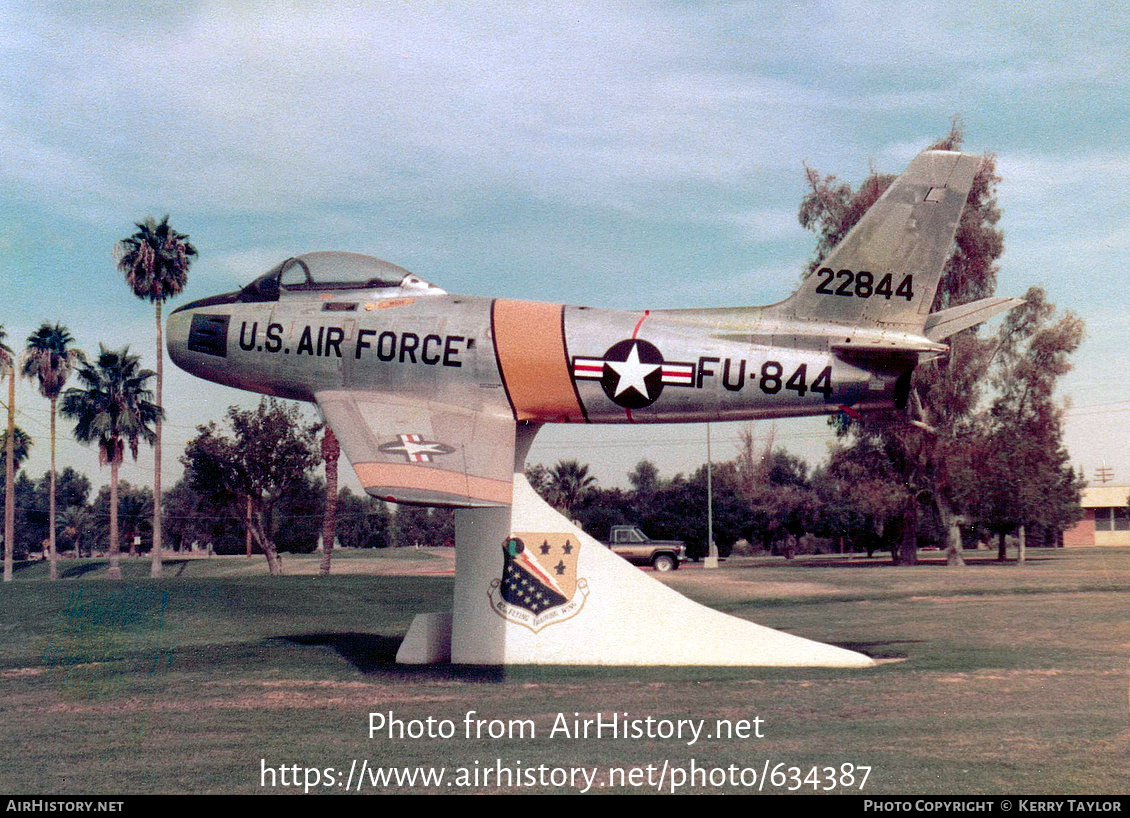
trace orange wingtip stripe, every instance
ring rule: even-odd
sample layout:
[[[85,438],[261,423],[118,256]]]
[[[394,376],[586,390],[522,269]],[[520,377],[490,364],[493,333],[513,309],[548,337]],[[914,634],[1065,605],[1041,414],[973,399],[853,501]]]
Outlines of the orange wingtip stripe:
[[[563,335],[562,322],[563,305],[498,299],[494,302],[493,315],[494,340],[503,377],[517,420],[584,421],[584,416],[571,379]]]
[[[494,503],[507,504],[512,503],[512,482],[433,468],[409,465],[374,463],[358,463],[353,467],[364,488],[388,487],[437,492],[454,496],[462,496]]]

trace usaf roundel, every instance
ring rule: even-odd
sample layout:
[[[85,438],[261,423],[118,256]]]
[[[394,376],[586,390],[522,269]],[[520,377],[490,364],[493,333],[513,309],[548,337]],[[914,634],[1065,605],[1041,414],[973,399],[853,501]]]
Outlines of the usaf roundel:
[[[423,436],[418,434],[400,434],[396,440],[387,442],[378,446],[378,450],[387,454],[397,454],[403,456],[408,463],[426,463],[431,462],[435,456],[449,454],[455,451],[454,448],[443,443],[425,440]]]
[[[616,404],[630,410],[650,406],[658,399],[665,385],[693,386],[695,367],[693,363],[666,362],[657,347],[643,339],[626,339],[616,343],[607,350],[601,358],[574,357],[573,364],[574,378],[578,380],[598,380],[605,394]]]

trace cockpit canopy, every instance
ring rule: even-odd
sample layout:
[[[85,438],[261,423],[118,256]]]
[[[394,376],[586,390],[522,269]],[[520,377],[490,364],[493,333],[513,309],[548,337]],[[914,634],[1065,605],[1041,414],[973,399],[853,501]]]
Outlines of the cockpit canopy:
[[[298,294],[311,291],[322,292],[338,290],[382,290],[389,295],[407,290],[417,294],[444,294],[443,290],[396,265],[378,258],[352,253],[331,251],[310,253],[288,259],[247,285],[239,294],[239,301],[275,301],[283,294]]]

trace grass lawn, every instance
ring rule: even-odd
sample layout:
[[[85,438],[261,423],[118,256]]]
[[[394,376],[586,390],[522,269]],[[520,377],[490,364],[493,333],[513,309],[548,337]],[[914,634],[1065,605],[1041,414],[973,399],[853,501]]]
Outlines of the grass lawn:
[[[317,557],[286,557],[287,577],[266,577],[262,558],[169,559],[163,580],[149,581],[147,559],[123,560],[125,580],[111,584],[100,561],[64,561],[62,581],[50,583],[42,564],[21,565],[14,582],[0,588],[0,745],[0,791],[11,793],[261,792],[262,764],[273,767],[276,784],[316,767],[324,784],[328,767],[342,781],[352,765],[443,767],[448,786],[365,785],[363,791],[495,791],[493,780],[459,789],[449,786],[457,772],[548,767],[599,768],[597,791],[654,792],[649,786],[609,786],[609,768],[669,769],[719,768],[808,771],[849,764],[871,768],[863,794],[1125,793],[1130,766],[1130,549],[1031,550],[1026,565],[979,562],[959,571],[935,564],[895,568],[878,559],[734,559],[714,573],[693,566],[663,577],[664,582],[713,607],[800,635],[864,651],[884,661],[873,670],[704,668],[401,667],[393,659],[414,612],[450,609],[451,551],[335,552],[335,575],[317,577]],[[570,720],[619,713],[634,719],[705,720],[704,734],[692,745],[676,738],[579,738],[549,734],[560,713]],[[452,720],[453,738],[368,738],[371,711],[407,720]],[[536,736],[465,737],[467,711],[485,719],[530,721]],[[764,738],[719,738],[715,719],[756,719]],[[682,791],[749,791],[728,778],[724,786],[685,786]],[[513,791],[576,791],[574,785],[505,787]]]

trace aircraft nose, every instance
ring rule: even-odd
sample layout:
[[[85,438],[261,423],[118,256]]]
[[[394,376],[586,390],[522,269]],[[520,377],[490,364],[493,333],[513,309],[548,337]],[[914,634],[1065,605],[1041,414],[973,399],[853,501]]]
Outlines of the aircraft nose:
[[[165,333],[166,347],[170,358],[177,366],[193,373],[195,368],[191,366],[191,359],[188,354],[188,344],[193,321],[196,315],[195,311],[182,308],[170,314],[166,323]]]
[[[210,299],[205,299],[200,302],[194,302],[177,309],[170,314],[166,323],[166,347],[171,360],[179,367],[193,374],[208,377],[204,372],[228,356],[227,340],[230,318],[229,310]]]
[[[170,313],[166,322],[165,333],[166,348],[171,359],[179,366],[183,366],[183,353],[186,351],[193,313],[183,308]]]

